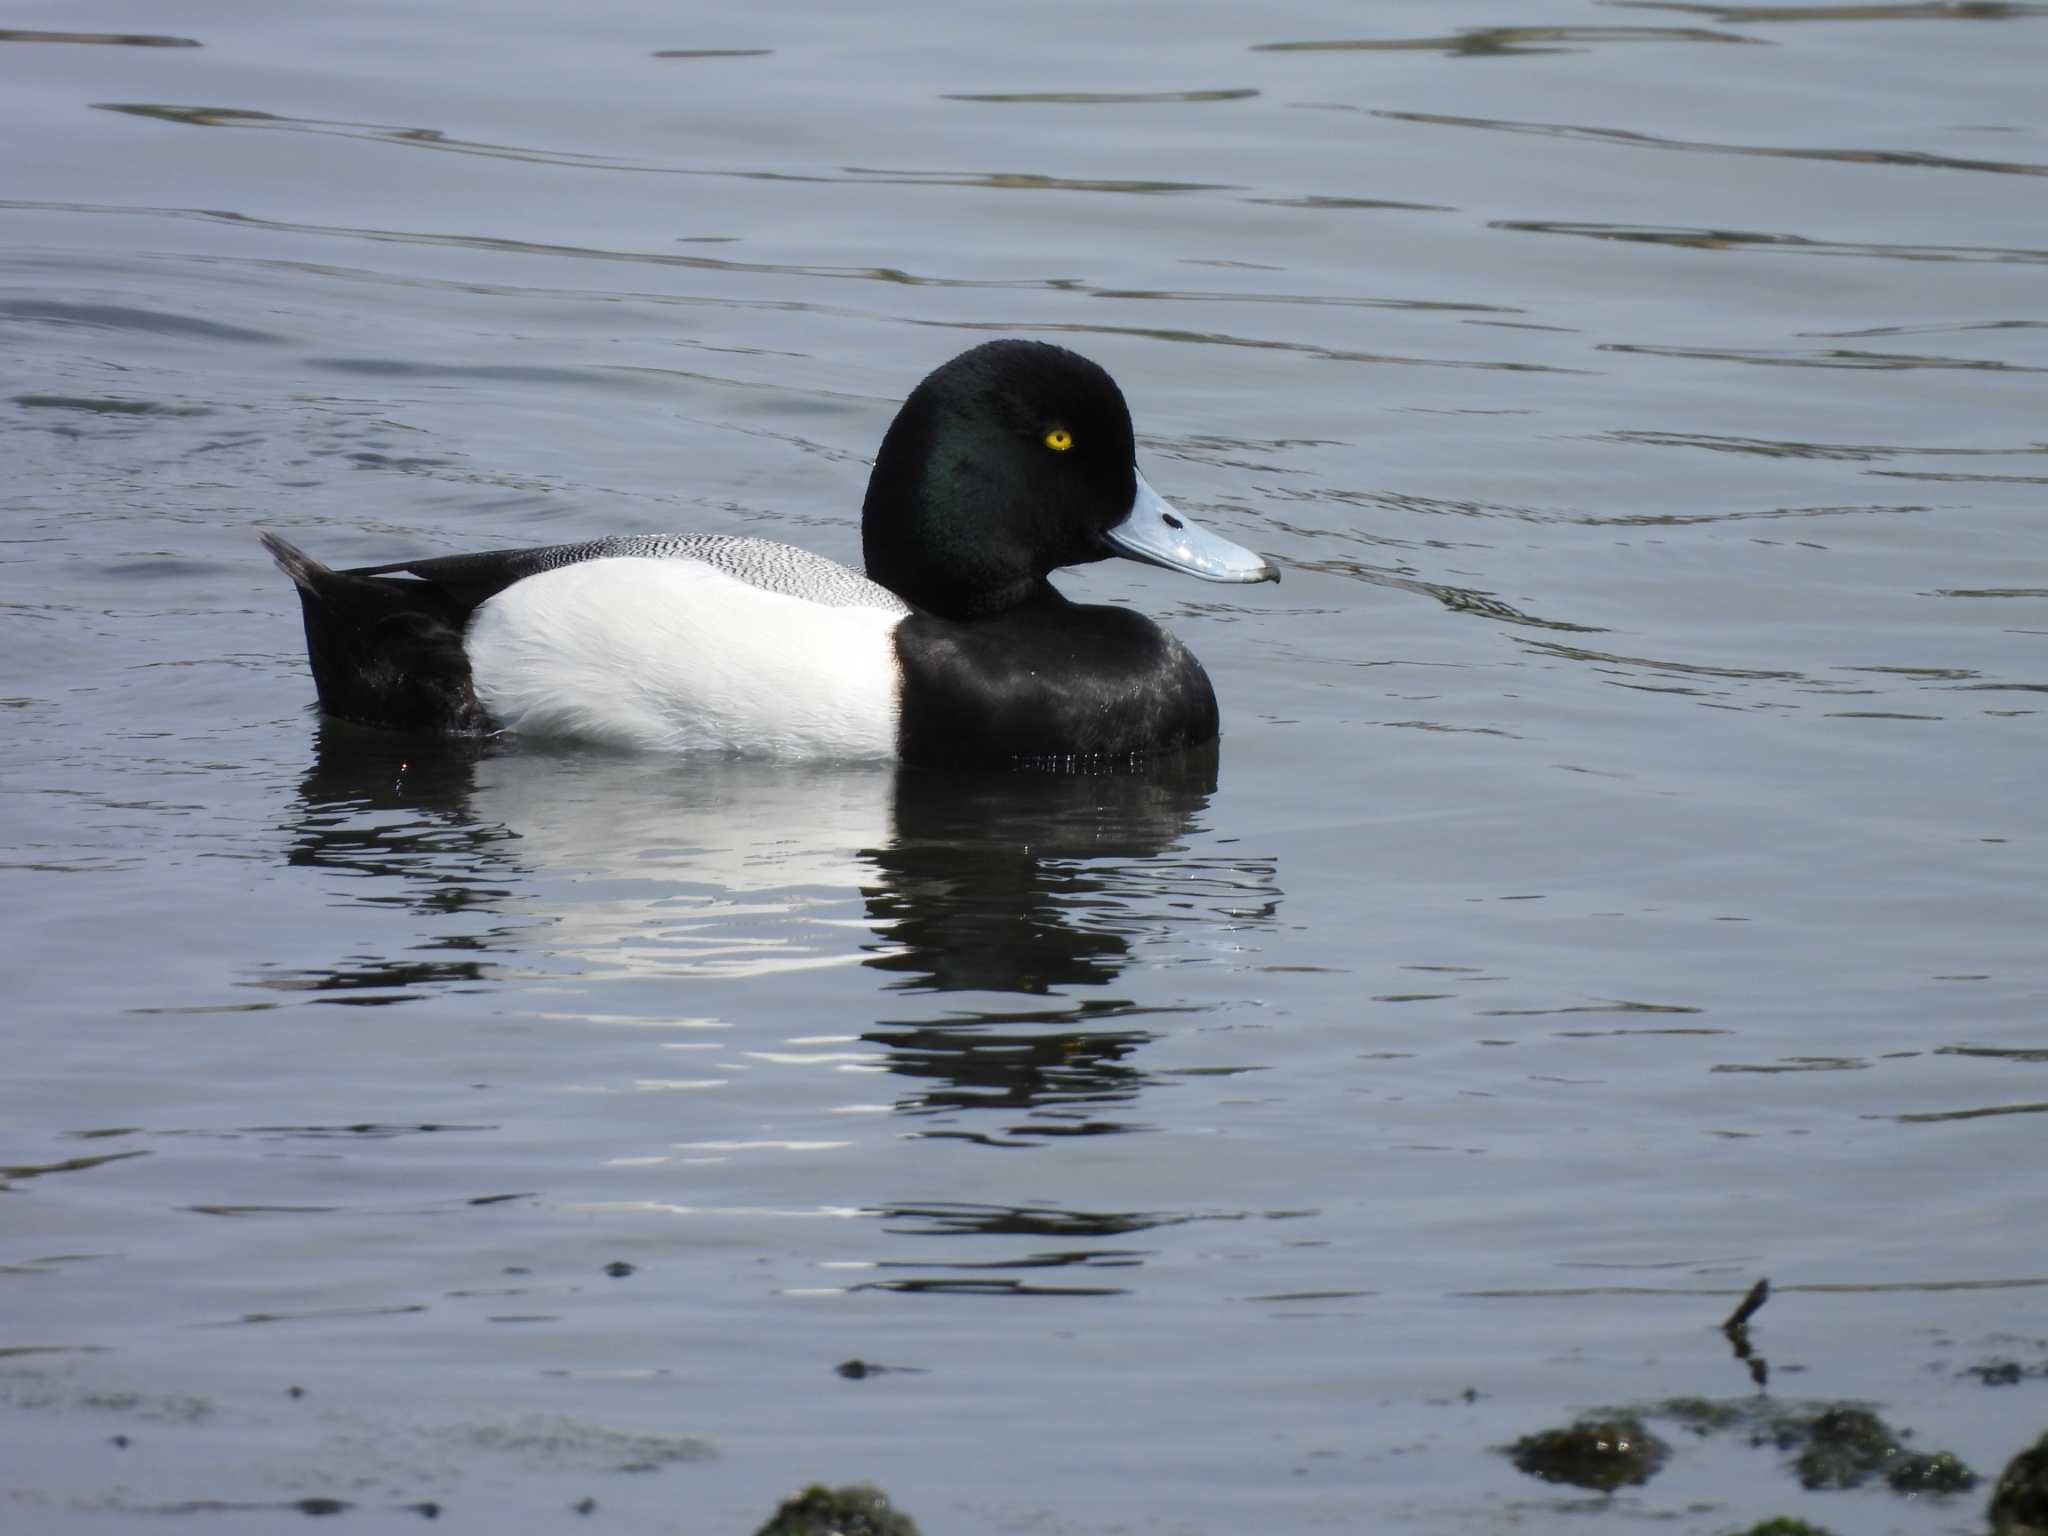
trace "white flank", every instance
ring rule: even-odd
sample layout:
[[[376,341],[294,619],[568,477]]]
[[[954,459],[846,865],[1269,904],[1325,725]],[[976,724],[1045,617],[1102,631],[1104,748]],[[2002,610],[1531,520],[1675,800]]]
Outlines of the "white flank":
[[[902,614],[878,609],[825,606],[750,585],[701,562],[682,558],[609,558],[576,563],[520,580],[478,608],[466,639],[477,697],[494,719],[509,731],[654,751],[721,751],[759,757],[868,759],[894,756],[901,680],[891,635]]]

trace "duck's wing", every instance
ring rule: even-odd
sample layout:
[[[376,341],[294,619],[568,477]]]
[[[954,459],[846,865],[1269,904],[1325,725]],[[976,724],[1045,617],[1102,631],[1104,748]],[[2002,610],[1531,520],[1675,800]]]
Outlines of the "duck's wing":
[[[438,557],[355,569],[344,574],[362,577],[414,577],[439,589],[466,613],[522,579],[567,565],[612,558],[687,559],[707,564],[749,585],[830,607],[878,608],[903,614],[910,611],[899,597],[855,570],[823,556],[784,542],[748,536],[643,534],[613,537],[581,543]]]
[[[493,728],[476,695],[466,639],[480,607],[523,580],[566,566],[613,559],[694,561],[754,587],[829,609],[879,610],[898,617],[910,611],[896,595],[848,567],[790,544],[734,535],[640,535],[573,544],[439,557],[338,571],[328,568],[272,533],[261,540],[300,591],[310,662],[323,707],[330,713],[369,724],[469,735]],[[638,591],[646,583],[629,579],[624,585]]]

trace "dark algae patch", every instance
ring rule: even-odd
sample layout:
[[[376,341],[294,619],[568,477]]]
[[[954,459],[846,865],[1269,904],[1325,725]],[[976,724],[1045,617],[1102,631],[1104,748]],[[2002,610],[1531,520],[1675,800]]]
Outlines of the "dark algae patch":
[[[1757,1396],[1737,1399],[1677,1397],[1628,1409],[1606,1409],[1584,1416],[1567,1427],[1528,1435],[1507,1448],[1519,1469],[1542,1478],[1604,1492],[1645,1482],[1661,1468],[1671,1449],[1644,1425],[1646,1420],[1664,1420],[1696,1436],[1739,1434],[1751,1445],[1791,1455],[1789,1469],[1807,1491],[1854,1489],[1880,1479],[1895,1492],[1905,1496],[1960,1494],[1978,1485],[1978,1475],[1952,1452],[1908,1450],[1909,1431],[1895,1430],[1867,1406],[1848,1402],[1788,1403]],[[2031,1484],[2048,1511],[2048,1435],[2015,1463],[2006,1476],[2018,1488]],[[1786,1536],[1817,1529],[1789,1516],[1745,1530],[1742,1536]],[[2031,1525],[2013,1525],[2014,1533],[2048,1536],[2048,1513]],[[2015,1476],[2028,1457],[2037,1458],[2031,1471]]]
[[[1951,1452],[1918,1452],[1905,1448],[1910,1432],[1896,1431],[1867,1406],[1847,1402],[1792,1404],[1760,1397],[1722,1400],[1682,1396],[1642,1410],[1653,1417],[1669,1418],[1701,1436],[1734,1430],[1746,1434],[1751,1444],[1794,1453],[1792,1469],[1804,1488],[1815,1491],[1856,1488],[1880,1476],[1894,1491],[1905,1494],[1962,1492],[1976,1486],[1978,1475]]]
[[[1887,1469],[1886,1482],[1894,1491],[1904,1494],[1929,1493],[1947,1494],[1966,1491],[1976,1486],[1979,1480],[1977,1474],[1952,1453],[1944,1451],[1930,1454],[1909,1453]]]
[[[2048,1536],[2048,1433],[2044,1433],[2032,1446],[2017,1455],[2002,1474],[1991,1498],[1987,1512],[1993,1536]]]
[[[1518,1469],[1549,1482],[1567,1483],[1609,1494],[1619,1487],[1646,1483],[1663,1465],[1670,1448],[1631,1414],[1587,1416],[1564,1428],[1548,1430],[1525,1436],[1508,1448]]]
[[[2048,1379],[2048,1359],[2028,1364],[2006,1357],[1996,1357],[1965,1368],[1961,1374],[1975,1377],[1985,1386],[1997,1387],[2018,1385],[2025,1379]]]
[[[785,1502],[754,1536],[921,1536],[916,1525],[908,1516],[895,1509],[881,1491],[868,1483],[831,1488],[815,1484]]]
[[[1901,1435],[1870,1410],[1854,1405],[1838,1405],[1821,1409],[1801,1425],[1797,1419],[1785,1421],[1790,1429],[1804,1428],[1805,1442],[1794,1463],[1801,1485],[1811,1490],[1855,1488],[1880,1475],[1897,1492],[1959,1492],[1976,1485],[1976,1475],[1956,1457],[1946,1452],[1928,1454],[1906,1451]]]
[[[1671,1420],[1695,1434],[1703,1436],[1731,1429],[1756,1426],[1769,1411],[1770,1406],[1766,1400],[1758,1398],[1730,1399],[1714,1399],[1697,1396],[1680,1396],[1664,1400],[1641,1410],[1653,1417]]]
[[[1795,1459],[1795,1470],[1803,1487],[1810,1490],[1855,1488],[1886,1469],[1888,1463],[1904,1453],[1894,1432],[1869,1410],[1849,1405],[1822,1410],[1806,1424],[1806,1443]]]

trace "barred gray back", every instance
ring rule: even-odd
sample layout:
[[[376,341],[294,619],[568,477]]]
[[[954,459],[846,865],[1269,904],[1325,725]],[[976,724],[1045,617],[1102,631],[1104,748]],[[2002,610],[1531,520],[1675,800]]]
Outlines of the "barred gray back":
[[[877,608],[905,614],[910,610],[898,596],[851,568],[798,546],[763,538],[723,534],[684,535],[648,534],[610,537],[588,543],[535,550],[538,570],[605,557],[684,558],[701,561],[758,588],[827,606]]]

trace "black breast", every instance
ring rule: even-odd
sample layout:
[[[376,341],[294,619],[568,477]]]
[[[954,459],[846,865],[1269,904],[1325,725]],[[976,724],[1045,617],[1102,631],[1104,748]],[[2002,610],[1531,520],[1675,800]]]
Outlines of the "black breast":
[[[1144,616],[1124,609],[1070,604],[1047,588],[1043,597],[989,618],[954,622],[915,612],[896,627],[895,644],[904,676],[898,750],[906,763],[1066,766],[1069,758],[1104,764],[1205,743],[1218,735],[1218,714],[1213,689],[1200,664],[1182,644]]]

